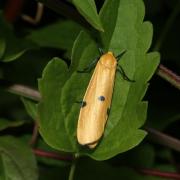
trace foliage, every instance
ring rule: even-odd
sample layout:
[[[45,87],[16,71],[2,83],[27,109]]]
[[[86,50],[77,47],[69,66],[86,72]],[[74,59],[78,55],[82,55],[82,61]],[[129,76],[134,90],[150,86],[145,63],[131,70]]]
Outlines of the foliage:
[[[155,168],[160,171],[177,172],[174,164],[169,163],[176,159],[176,153],[167,148],[155,145],[145,130],[149,127],[166,131],[174,136],[178,136],[176,123],[180,116],[177,104],[178,100],[177,91],[155,76],[151,79],[159,66],[160,55],[157,50],[161,51],[162,62],[177,69],[179,56],[176,41],[179,37],[173,38],[178,33],[169,33],[169,43],[163,43],[161,36],[165,29],[158,29],[162,24],[162,16],[156,15],[163,12],[164,5],[174,14],[170,18],[178,16],[180,4],[151,0],[107,0],[99,1],[89,0],[85,1],[75,0],[64,1],[48,0],[40,0],[46,7],[39,25],[32,25],[22,20],[21,15],[28,12],[24,6],[18,17],[12,17],[18,20],[14,23],[8,21],[13,14],[8,14],[10,5],[5,0],[0,3],[1,12],[0,17],[0,83],[2,90],[0,94],[0,129],[1,133],[0,142],[0,179],[17,180],[30,180],[69,179],[96,179],[117,179],[160,180],[160,177],[142,175],[143,168],[151,169]],[[82,100],[93,72],[93,68],[89,73],[77,73],[86,67],[96,59],[100,57],[98,48],[102,48],[104,52],[112,51],[115,57],[124,50],[126,51],[119,63],[129,78],[135,80],[135,82],[126,81],[120,73],[116,72],[115,84],[110,112],[103,136],[98,143],[97,148],[91,149],[78,145],[76,134],[80,106],[77,102]],[[28,5],[33,10],[37,2],[33,1]],[[149,20],[153,21],[154,29],[154,39],[153,36],[153,26]],[[171,142],[167,141],[167,146],[171,147]],[[178,32],[180,26],[177,24],[176,28]],[[39,127],[39,137],[37,133],[37,127]],[[20,8],[22,4],[15,5]],[[13,4],[13,0],[8,2]]]
[[[86,154],[97,160],[104,160],[112,157],[121,152],[127,151],[138,144],[144,137],[146,133],[138,129],[145,122],[147,107],[147,102],[141,102],[143,96],[147,88],[147,82],[150,78],[157,67],[159,57],[157,53],[152,53],[146,54],[148,48],[149,48],[152,36],[152,27],[150,23],[146,22],[142,23],[144,12],[144,7],[141,1],[125,1],[106,1],[100,12],[100,18],[104,26],[105,32],[100,33],[103,47],[106,51],[110,50],[116,54],[126,49],[127,53],[121,60],[123,69],[127,72],[131,79],[135,79],[135,84],[124,80],[120,75],[116,76],[112,105],[105,132],[103,138],[98,146],[95,150],[91,151],[87,149],[83,149],[77,144],[76,135],[76,131],[78,115],[80,109],[79,105],[75,103],[78,99],[82,99],[89,81],[90,74],[85,74],[77,73],[77,70],[87,66],[92,60],[97,57],[97,46],[93,39],[82,31],[76,40],[72,50],[72,63],[68,70],[64,62],[59,59],[54,59],[47,65],[39,82],[39,88],[42,95],[42,101],[39,106],[40,124],[40,131],[46,142],[55,148],[61,150],[76,153],[80,155]],[[128,32],[127,40],[122,38]],[[127,10],[131,8],[131,13],[127,15]],[[111,143],[111,148],[108,147]],[[130,23],[124,23],[128,21]]]

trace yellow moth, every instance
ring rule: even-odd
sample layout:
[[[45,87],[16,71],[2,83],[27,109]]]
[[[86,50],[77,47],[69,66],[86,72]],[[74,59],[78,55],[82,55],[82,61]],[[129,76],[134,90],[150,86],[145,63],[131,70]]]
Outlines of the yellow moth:
[[[110,109],[111,102],[113,91],[114,81],[116,72],[117,64],[117,60],[114,56],[112,52],[107,52],[107,53],[101,56],[96,66],[93,74],[90,81],[84,96],[79,116],[77,128],[77,137],[79,144],[83,145],[87,145],[90,149],[95,147],[102,136],[105,128],[106,122],[108,118],[108,112]],[[121,55],[125,53],[123,51],[123,53]]]

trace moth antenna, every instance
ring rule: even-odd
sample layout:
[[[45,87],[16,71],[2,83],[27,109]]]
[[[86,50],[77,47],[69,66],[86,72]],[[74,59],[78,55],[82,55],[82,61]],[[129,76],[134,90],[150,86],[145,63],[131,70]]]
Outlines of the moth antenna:
[[[118,62],[124,54],[125,54],[126,50],[122,51],[118,56],[117,54],[116,58]]]
[[[78,73],[86,73],[91,71],[95,66],[98,60],[98,58],[95,59],[95,60],[90,63],[88,67],[86,67],[82,70],[77,70]]]
[[[98,49],[99,51],[100,56],[102,56],[104,54],[104,50],[103,49],[99,47]]]
[[[131,80],[126,74],[123,68],[119,65],[118,66],[117,71],[122,75],[123,79],[124,79],[130,82],[135,82],[135,80]]]

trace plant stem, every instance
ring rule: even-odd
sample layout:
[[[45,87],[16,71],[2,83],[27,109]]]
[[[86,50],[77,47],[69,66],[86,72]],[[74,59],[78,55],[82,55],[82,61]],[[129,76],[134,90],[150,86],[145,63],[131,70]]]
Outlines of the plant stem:
[[[179,76],[164,66],[165,65],[160,64],[159,68],[157,72],[158,75],[162,78],[167,81],[175,87],[180,90],[180,76]]]
[[[159,37],[159,38],[156,43],[153,49],[153,50],[158,51],[159,51],[169,31],[169,30],[173,24],[174,21],[180,10],[180,1],[178,0],[177,4],[175,5],[174,9],[171,14],[166,23],[160,36]]]
[[[77,163],[78,158],[78,154],[76,154],[71,166],[68,180],[74,180],[74,176]]]
[[[35,121],[33,131],[30,142],[29,143],[32,147],[36,144],[38,136],[38,132],[39,126],[37,121]]]
[[[64,154],[62,155],[58,153],[47,151],[39,149],[35,148],[37,149],[34,148],[33,151],[35,155],[47,158],[55,159],[58,160],[71,162],[73,159],[74,158],[70,155],[66,155]]]
[[[159,37],[155,44],[154,48],[152,49],[155,51],[159,51],[161,49],[162,45],[163,44],[166,37],[171,27],[172,26],[175,19],[179,13],[180,9],[180,1],[178,1],[174,8],[165,25],[162,32]],[[167,81],[174,86],[179,89],[180,89],[180,77],[167,68],[161,64],[158,69],[157,74],[162,78]]]
[[[40,93],[36,90],[24,85],[12,83],[12,82],[2,79],[0,79],[0,87],[11,93],[25,97],[36,101],[40,101],[41,97]]]
[[[179,152],[180,152],[180,140],[177,139],[161,132],[155,129],[148,127],[143,128],[148,132],[151,138],[156,142],[160,144],[168,147]]]
[[[166,172],[158,170],[152,169],[148,169],[142,168],[140,169],[135,169],[138,171],[146,175],[156,176],[159,177],[171,179],[180,179],[180,174],[179,173],[171,172]]]

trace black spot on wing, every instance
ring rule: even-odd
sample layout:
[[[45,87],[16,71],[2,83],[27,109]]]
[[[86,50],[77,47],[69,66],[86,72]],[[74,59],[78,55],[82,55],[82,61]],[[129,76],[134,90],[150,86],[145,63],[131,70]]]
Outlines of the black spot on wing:
[[[82,101],[81,106],[81,108],[85,107],[87,105],[86,101]]]
[[[105,97],[104,96],[100,96],[99,95],[98,100],[103,101],[105,101]]]

